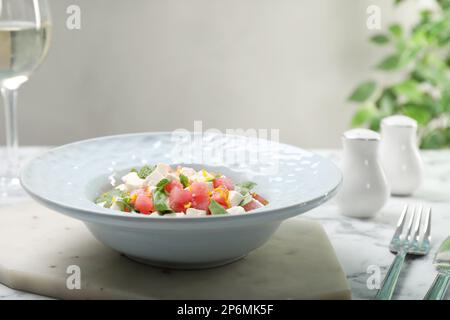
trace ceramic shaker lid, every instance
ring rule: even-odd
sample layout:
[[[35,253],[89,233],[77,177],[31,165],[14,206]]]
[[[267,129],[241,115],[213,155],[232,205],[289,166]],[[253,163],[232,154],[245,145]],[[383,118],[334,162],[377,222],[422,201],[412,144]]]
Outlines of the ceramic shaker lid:
[[[367,129],[358,128],[356,129],[352,129],[348,131],[347,131],[343,134],[343,138],[349,140],[353,140],[374,141],[378,141],[380,140],[380,136],[377,132]]]
[[[381,125],[384,126],[409,127],[413,127],[413,128],[417,127],[417,121],[409,117],[402,115],[396,115],[388,117],[387,117],[382,120]]]

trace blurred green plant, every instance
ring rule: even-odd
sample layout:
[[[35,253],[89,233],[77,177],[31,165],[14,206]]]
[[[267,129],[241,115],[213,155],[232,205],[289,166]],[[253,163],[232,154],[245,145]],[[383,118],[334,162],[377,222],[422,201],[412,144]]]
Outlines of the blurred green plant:
[[[352,102],[360,104],[352,119],[352,127],[366,126],[373,130],[379,131],[381,118],[395,114],[404,114],[418,121],[420,146],[425,149],[434,149],[450,147],[450,4],[450,0],[435,0],[438,10],[420,10],[418,20],[409,30],[396,23],[389,26],[386,32],[373,35],[369,40],[376,45],[393,47],[391,53],[385,57],[376,65],[376,69],[385,72],[397,72],[402,79],[388,85],[384,85],[372,80],[361,83],[353,92],[348,99]],[[396,4],[408,0],[394,0]]]

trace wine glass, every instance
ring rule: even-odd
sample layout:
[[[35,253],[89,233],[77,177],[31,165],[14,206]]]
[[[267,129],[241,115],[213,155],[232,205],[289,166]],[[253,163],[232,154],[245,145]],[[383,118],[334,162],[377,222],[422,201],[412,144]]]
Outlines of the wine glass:
[[[20,195],[22,191],[18,177],[19,169],[17,120],[17,91],[29,78],[31,74],[41,63],[45,57],[50,43],[51,21],[49,7],[46,0],[0,0],[0,89],[4,103],[6,130],[6,167],[0,179],[0,191],[3,196]]]

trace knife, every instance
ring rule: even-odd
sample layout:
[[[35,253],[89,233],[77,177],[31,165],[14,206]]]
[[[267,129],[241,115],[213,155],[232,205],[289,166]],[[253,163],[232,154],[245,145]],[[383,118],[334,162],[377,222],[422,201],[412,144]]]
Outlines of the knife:
[[[433,264],[437,270],[438,274],[435,279],[432,285],[424,298],[426,300],[441,300],[444,298],[450,282],[450,237],[448,237],[441,245],[434,259]]]

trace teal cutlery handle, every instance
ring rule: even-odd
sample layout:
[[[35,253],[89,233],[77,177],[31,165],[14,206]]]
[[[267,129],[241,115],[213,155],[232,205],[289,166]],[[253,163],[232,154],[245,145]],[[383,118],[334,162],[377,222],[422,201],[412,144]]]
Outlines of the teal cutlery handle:
[[[402,250],[398,252],[388,271],[384,280],[382,286],[376,294],[375,299],[380,300],[390,300],[394,292],[398,279],[400,273],[406,256],[406,251]]]
[[[428,291],[424,298],[424,300],[441,300],[444,298],[450,282],[450,273],[445,274],[443,273],[439,273],[436,277],[432,285]]]

